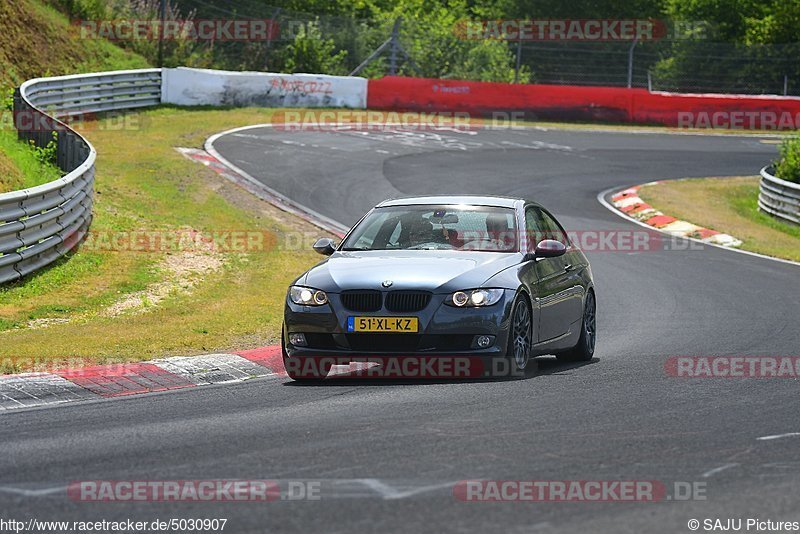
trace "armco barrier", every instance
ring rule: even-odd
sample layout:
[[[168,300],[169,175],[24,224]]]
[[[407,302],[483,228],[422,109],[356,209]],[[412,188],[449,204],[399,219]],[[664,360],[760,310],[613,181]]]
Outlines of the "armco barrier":
[[[30,80],[22,85],[14,96],[14,118],[20,139],[34,142],[38,147],[46,147],[52,140],[57,142],[57,165],[67,174],[58,180],[35,187],[0,195],[0,283],[15,280],[53,262],[67,253],[82,239],[91,221],[96,152],[89,142],[59,119],[69,116],[154,105],[160,103],[160,69],[148,69]]]
[[[14,118],[20,139],[34,142],[38,147],[46,147],[52,140],[57,142],[57,164],[66,174],[62,179],[36,187],[0,195],[0,283],[16,280],[62,257],[79,243],[87,231],[91,221],[96,152],[88,141],[68,126],[67,117],[159,105],[163,102],[184,105],[244,105],[365,108],[367,83],[363,78],[297,74],[245,73],[180,68],[176,69],[149,69],[34,79],[23,84],[14,97]]]
[[[761,178],[759,186],[759,194],[758,203],[759,209],[777,218],[796,224],[800,224],[800,184],[786,181],[774,176],[771,168],[766,167],[761,170]]]
[[[480,82],[396,77],[369,80],[367,106],[371,109],[388,109],[402,111],[435,112],[463,112],[479,116],[489,116],[497,112],[523,112],[528,119],[578,120],[665,125],[674,127],[796,129],[800,124],[800,98],[768,96],[676,94],[615,87],[569,86]]]

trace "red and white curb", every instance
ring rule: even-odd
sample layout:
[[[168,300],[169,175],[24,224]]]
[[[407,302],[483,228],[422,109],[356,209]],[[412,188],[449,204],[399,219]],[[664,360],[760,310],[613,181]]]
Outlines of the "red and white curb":
[[[249,379],[272,376],[285,376],[280,347],[272,346],[230,354],[214,354],[191,357],[176,357],[133,363],[102,365],[76,369],[56,370],[52,372],[0,376],[0,411],[88,400],[135,395],[215,384],[235,384]]]
[[[16,409],[108,398],[122,397],[217,384],[236,384],[248,380],[268,377],[279,378],[288,376],[284,367],[280,345],[223,354],[212,354],[188,357],[175,357],[132,363],[101,365],[84,368],[57,370],[46,373],[29,373],[14,375],[0,375],[0,412],[7,412]],[[371,364],[352,363],[348,365],[334,366],[328,376],[342,378]]]
[[[671,235],[696,239],[702,242],[728,247],[738,247],[742,245],[742,241],[730,235],[696,225],[665,214],[643,201],[639,196],[639,191],[642,187],[655,185],[661,182],[652,182],[652,183],[634,186],[618,192],[611,196],[611,204],[618,210],[635,220]]]

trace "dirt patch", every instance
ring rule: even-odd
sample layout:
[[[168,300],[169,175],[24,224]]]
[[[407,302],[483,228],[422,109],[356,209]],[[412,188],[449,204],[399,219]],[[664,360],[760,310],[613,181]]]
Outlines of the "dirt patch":
[[[159,271],[163,274],[164,280],[148,287],[147,289],[129,294],[122,300],[115,303],[101,312],[101,316],[110,317],[116,317],[126,313],[142,313],[157,305],[170,295],[177,293],[187,293],[207,276],[221,269],[225,262],[224,258],[221,254],[209,250],[200,252],[194,251],[188,251],[169,254],[158,266]]]
[[[40,318],[29,321],[26,325],[26,328],[32,328],[30,329],[41,328],[45,328],[54,325],[67,323],[71,320],[67,318]]]
[[[103,317],[116,317],[126,314],[137,314],[144,313],[154,308],[170,295],[188,293],[208,276],[222,269],[225,264],[225,256],[212,250],[210,244],[207,249],[175,252],[169,253],[155,268],[159,273],[162,281],[149,285],[146,289],[127,294],[120,300],[100,311],[99,315]],[[39,318],[28,321],[23,328],[40,329],[71,322],[82,317],[78,316],[71,318]]]

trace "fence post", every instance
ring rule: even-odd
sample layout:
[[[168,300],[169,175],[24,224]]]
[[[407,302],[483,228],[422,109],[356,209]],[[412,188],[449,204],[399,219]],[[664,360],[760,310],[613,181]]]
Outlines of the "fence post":
[[[788,75],[785,75],[784,78],[784,84],[783,91],[783,95],[786,96],[788,95]]]
[[[270,55],[271,43],[274,37],[274,25],[276,20],[280,13],[281,9],[280,6],[273,11],[268,28],[268,36],[265,49],[265,60],[264,64],[265,70],[269,71],[269,63]]]
[[[514,84],[519,83],[519,77],[521,65],[522,47],[522,41],[521,34],[517,43],[516,60],[514,80]]]
[[[348,75],[355,76],[372,61],[380,55],[386,48],[390,48],[390,74],[395,76],[397,69],[397,53],[402,52],[414,70],[418,70],[416,66],[402,47],[399,41],[399,29],[402,21],[402,17],[398,17],[395,21],[391,36],[385,41]]]
[[[399,45],[399,30],[402,18],[398,17],[395,22],[392,32],[391,39],[389,61],[390,59],[390,66],[389,71],[391,76],[395,76],[397,71],[397,57]]]
[[[163,51],[164,31],[164,27],[166,16],[166,4],[167,0],[160,0],[160,18],[159,25],[158,48],[158,66],[163,69]]]
[[[628,52],[628,62],[627,83],[627,87],[630,88],[632,87],[633,70],[634,52],[634,48],[636,47],[638,41],[638,37],[633,40]]]

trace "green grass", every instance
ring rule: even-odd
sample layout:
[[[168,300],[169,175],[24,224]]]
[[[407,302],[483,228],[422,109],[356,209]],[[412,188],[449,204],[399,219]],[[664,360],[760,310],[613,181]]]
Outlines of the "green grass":
[[[79,28],[71,24],[69,18],[52,7],[38,0],[16,0],[0,2],[0,18],[3,22],[0,34],[0,93],[4,99],[12,88],[31,78],[85,72],[145,68],[150,67],[144,58],[121,48],[104,39],[81,39]],[[58,178],[63,174],[55,167],[39,163],[30,150],[17,140],[9,112],[4,110],[0,130],[0,193],[35,186]]]
[[[127,51],[104,39],[81,39],[79,26],[71,25],[68,17],[38,0],[15,0],[0,2],[0,18],[3,22],[3,30],[0,34],[0,87],[17,86],[27,79],[35,77],[107,70],[121,70],[149,67],[147,61],[139,55]]]
[[[31,187],[49,182],[60,178],[63,173],[54,165],[40,161],[36,156],[34,151],[25,143],[18,140],[16,130],[0,129],[0,192],[4,192]]]
[[[712,178],[671,181],[643,187],[639,192],[641,198],[664,213],[695,224],[729,234],[743,241],[742,249],[767,255],[796,261],[800,261],[800,226],[782,222],[758,210],[757,205],[759,177],[737,177],[733,178]]]
[[[321,259],[308,246],[300,250],[283,250],[276,247],[244,253],[223,252],[224,267],[206,275],[189,291],[172,291],[160,302],[140,313],[106,316],[108,307],[139,291],[164,283],[167,277],[161,266],[168,256],[160,252],[118,252],[92,249],[85,244],[77,252],[25,280],[0,288],[0,369],[18,371],[75,360],[87,363],[140,360],[156,357],[236,350],[275,343],[279,335],[286,288],[294,277]],[[282,243],[287,232],[301,232],[308,240],[325,233],[258,200],[201,165],[183,158],[173,146],[200,146],[209,135],[233,127],[270,121],[273,110],[255,109],[199,111],[161,108],[134,114],[142,128],[136,131],[119,131],[90,128],[84,133],[98,150],[95,215],[92,231],[96,233],[137,230],[166,230],[190,228],[202,231],[247,230],[266,233]],[[55,322],[46,328],[28,328],[30,320],[56,320],[70,318],[66,325]]]

